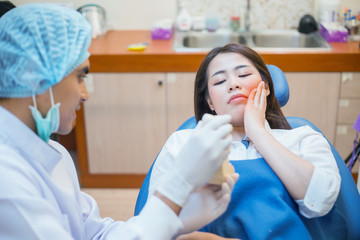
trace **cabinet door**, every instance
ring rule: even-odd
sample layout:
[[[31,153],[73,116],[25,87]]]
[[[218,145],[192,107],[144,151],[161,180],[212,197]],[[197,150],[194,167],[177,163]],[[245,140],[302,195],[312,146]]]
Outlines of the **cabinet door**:
[[[168,135],[171,135],[185,120],[194,115],[194,84],[196,73],[168,73],[166,78],[167,80],[167,90],[168,124],[168,130],[167,128]]]
[[[343,98],[352,98],[359,99],[360,97],[360,72],[345,72],[343,73],[342,74],[342,79],[340,97]]]
[[[335,137],[336,121],[339,93],[340,81],[340,73],[285,73],[289,84],[290,94],[289,102],[283,107],[284,114],[287,116],[293,116],[302,117],[310,121],[318,127],[332,144],[334,144]]]
[[[352,153],[353,146],[355,137],[356,137],[356,131],[353,127],[353,125],[347,124],[338,124],[336,130],[336,134],[335,147],[343,159],[347,158],[348,155]]]
[[[89,99],[85,104],[84,111],[89,170],[90,174],[106,174],[110,173],[117,174],[122,174],[133,173],[137,174],[146,173],[167,138],[166,133],[165,80],[165,74],[118,73],[114,74],[107,73],[103,74],[92,74],[94,87]]]
[[[341,87],[339,105],[337,121],[337,128],[335,146],[336,148],[344,159],[352,152],[353,147],[353,143],[356,136],[356,131],[353,126],[356,120],[360,113],[360,73],[353,72],[355,73],[342,73]],[[356,172],[358,168],[353,168]]]

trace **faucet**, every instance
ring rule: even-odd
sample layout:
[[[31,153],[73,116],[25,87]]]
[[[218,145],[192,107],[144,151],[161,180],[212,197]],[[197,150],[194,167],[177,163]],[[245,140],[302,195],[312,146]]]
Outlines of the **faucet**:
[[[247,0],[246,8],[245,17],[245,28],[246,32],[249,32],[250,30],[250,0]]]

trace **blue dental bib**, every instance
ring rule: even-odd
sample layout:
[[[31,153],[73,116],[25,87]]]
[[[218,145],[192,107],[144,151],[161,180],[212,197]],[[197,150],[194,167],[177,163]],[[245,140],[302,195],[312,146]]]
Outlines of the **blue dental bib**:
[[[305,218],[299,213],[297,204],[293,200],[280,180],[263,158],[252,160],[231,161],[240,176],[234,188],[228,208],[224,214],[208,225],[204,227],[201,231],[210,232],[221,236],[230,238],[251,239],[259,240],[264,239],[289,239],[293,240],[320,239],[346,239],[346,223],[343,216],[338,212],[335,205],[331,211],[325,216],[317,218],[309,219]]]

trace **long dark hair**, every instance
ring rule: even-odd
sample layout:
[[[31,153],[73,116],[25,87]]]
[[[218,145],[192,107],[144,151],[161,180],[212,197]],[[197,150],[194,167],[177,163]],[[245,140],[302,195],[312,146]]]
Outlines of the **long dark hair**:
[[[265,115],[266,119],[269,123],[271,128],[276,129],[291,129],[291,128],[280,108],[280,106],[275,96],[273,82],[270,74],[264,62],[260,56],[255,51],[248,47],[243,45],[237,44],[228,44],[223,47],[219,47],[215,48],[208,53],[203,60],[197,72],[195,81],[194,94],[194,102],[195,116],[197,121],[199,121],[205,113],[215,114],[210,108],[206,99],[208,95],[208,80],[207,73],[208,67],[210,63],[218,54],[223,53],[237,53],[245,57],[251,61],[260,74],[262,79],[270,90],[270,93],[267,97],[267,103]]]

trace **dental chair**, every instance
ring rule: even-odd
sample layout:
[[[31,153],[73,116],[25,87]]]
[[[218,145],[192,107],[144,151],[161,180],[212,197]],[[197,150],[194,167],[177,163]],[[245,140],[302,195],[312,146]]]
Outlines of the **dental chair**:
[[[329,143],[333,154],[336,160],[342,181],[341,182],[341,188],[336,204],[338,209],[346,221],[347,229],[347,240],[360,240],[360,196],[352,176],[348,168],[339,154],[330,142]],[[282,107],[288,102],[289,96],[289,87],[284,73],[277,67],[273,65],[267,65],[274,83],[275,95],[281,107]],[[135,208],[134,216],[138,215],[145,204],[147,200],[148,196],[149,182],[153,166],[156,160],[156,159],[148,172],[139,192]],[[320,239],[326,239],[318,229],[319,228],[326,228],[326,221],[322,221],[324,217],[321,217],[316,219],[302,219],[315,240]],[[285,117],[293,129],[301,126],[308,125],[318,132],[322,133],[317,127],[307,120],[299,117]],[[189,129],[195,127],[197,123],[194,116],[185,121],[177,130]]]

